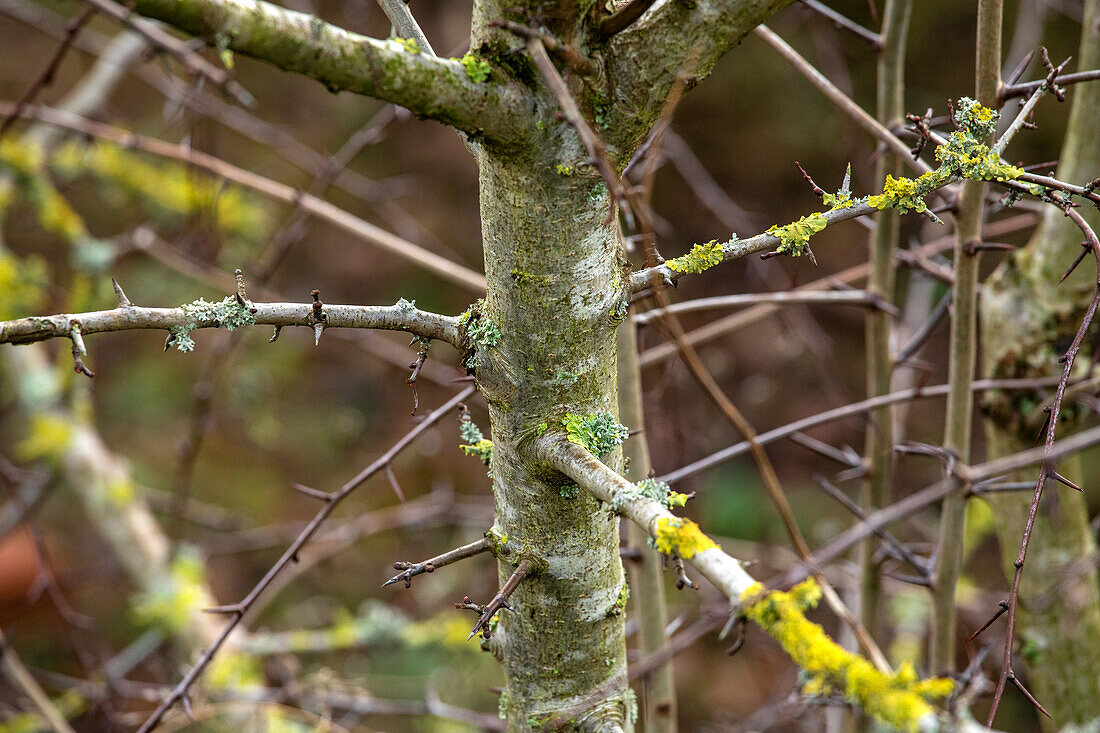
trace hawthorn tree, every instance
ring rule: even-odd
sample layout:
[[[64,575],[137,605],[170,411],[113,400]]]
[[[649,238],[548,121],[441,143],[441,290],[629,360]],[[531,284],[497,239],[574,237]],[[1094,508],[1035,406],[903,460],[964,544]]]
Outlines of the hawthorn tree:
[[[942,499],[945,509],[938,552],[910,562],[927,573],[937,599],[931,673],[956,672],[955,589],[962,551],[961,506],[967,491],[1009,471],[1042,464],[1031,520],[1056,458],[1097,440],[1090,430],[1073,441],[1054,441],[1055,417],[1040,453],[1011,450],[1003,460],[974,466],[969,451],[977,265],[984,207],[993,184],[1014,201],[1026,196],[1071,218],[1094,256],[1100,244],[1075,206],[1100,201],[1090,174],[1072,167],[1051,178],[1009,164],[1001,155],[1044,95],[1061,94],[1067,71],[1048,59],[1022,113],[1006,107],[1010,127],[997,133],[997,110],[1007,99],[1000,69],[1001,2],[978,2],[978,87],[960,91],[940,133],[932,116],[914,116],[916,154],[891,130],[904,111],[902,64],[911,2],[888,0],[881,35],[879,122],[857,109],[828,80],[807,74],[885,145],[873,190],[858,193],[849,179],[834,193],[810,184],[826,208],[747,238],[720,236],[666,262],[660,255],[651,202],[654,163],[679,100],[753,29],[805,72],[805,62],[760,24],[792,0],[597,3],[476,0],[473,7],[468,54],[456,59],[437,55],[403,2],[381,2],[396,30],[388,41],[361,36],[311,16],[258,0],[135,0],[126,8],[104,0],[88,0],[88,7],[133,27],[140,41],[118,52],[134,55],[147,44],[183,59],[190,72],[240,100],[248,94],[228,73],[146,18],[208,42],[224,65],[239,53],[318,80],[328,88],[382,99],[456,129],[478,168],[484,276],[353,216],[312,191],[303,193],[207,155],[86,119],[91,102],[73,98],[64,110],[32,104],[48,74],[19,103],[5,106],[5,185],[33,192],[42,225],[72,242],[74,257],[94,262],[97,243],[39,174],[59,128],[181,161],[237,186],[266,194],[371,242],[483,297],[457,316],[429,312],[404,299],[391,306],[332,304],[315,289],[311,303],[278,302],[258,295],[288,245],[276,241],[269,256],[239,271],[225,300],[161,308],[133,302],[116,282],[117,307],[47,316],[4,310],[0,343],[24,345],[56,338],[68,339],[77,372],[91,376],[85,338],[96,333],[142,329],[167,331],[165,347],[190,351],[195,329],[266,326],[310,328],[317,339],[337,329],[386,329],[410,333],[417,344],[412,380],[424,369],[431,343],[449,343],[489,407],[488,436],[465,415],[462,448],[488,464],[494,499],[493,523],[481,540],[418,563],[398,562],[395,584],[484,552],[497,557],[500,592],[486,605],[467,598],[459,605],[478,613],[472,632],[502,664],[506,683],[500,706],[509,730],[559,729],[618,731],[633,729],[636,703],[629,684],[624,617],[628,585],[620,555],[619,517],[632,521],[643,557],[632,586],[646,590],[642,644],[659,657],[665,645],[658,553],[675,567],[682,587],[698,572],[728,599],[730,626],[751,620],[775,638],[807,675],[806,695],[838,695],[893,728],[967,727],[965,705],[942,705],[956,687],[947,678],[920,679],[908,665],[893,670],[876,645],[881,588],[871,535],[910,513]],[[848,220],[878,216],[870,283],[860,302],[878,309],[868,316],[869,397],[882,398],[891,386],[890,313],[900,214],[957,217],[948,418],[942,455],[949,470],[943,481],[894,505],[889,500],[892,419],[884,401],[873,414],[877,429],[868,431],[866,486],[856,527],[811,556],[759,437],[707,371],[671,307],[668,288],[729,261],[760,253],[813,257],[811,236]],[[628,473],[620,446],[642,423],[639,365],[629,317],[632,302],[648,302],[688,368],[744,441],[803,561],[780,582],[767,589],[697,524],[673,512],[689,498],[652,477],[642,441],[625,443],[634,467]],[[144,587],[155,587],[163,574],[186,575],[187,558],[172,560],[143,505],[118,502],[129,480],[89,426],[58,419],[55,395],[20,397],[38,416],[41,447],[25,452],[88,484],[85,502],[112,530],[120,556],[137,544],[129,572]],[[322,509],[241,601],[217,606],[204,583],[190,584],[191,608],[212,607],[179,620],[194,662],[141,726],[150,731],[175,707],[187,708],[193,685],[221,660],[244,653],[232,635],[278,575],[290,567],[343,498],[389,466],[398,451],[473,394],[468,388],[428,415],[407,437],[334,492],[300,486]],[[861,613],[853,616],[822,570],[826,562],[863,542]],[[645,701],[646,729],[675,728],[669,666],[656,660],[662,678]],[[867,658],[834,643],[805,613],[823,597],[851,630]],[[4,351],[15,371],[45,373],[43,353],[10,346]],[[1093,313],[1087,310],[1067,359],[1052,412],[1056,413]],[[231,201],[220,199],[221,226],[250,227]],[[93,160],[70,151],[67,165],[112,168],[109,153]],[[32,273],[11,263],[11,285],[31,289]],[[1011,632],[999,687],[1014,681]],[[37,122],[17,143],[8,129],[22,116]],[[73,21],[57,59],[88,18]],[[1087,557],[1089,542],[1083,537],[1074,550]],[[1016,591],[1005,604],[1015,616]]]

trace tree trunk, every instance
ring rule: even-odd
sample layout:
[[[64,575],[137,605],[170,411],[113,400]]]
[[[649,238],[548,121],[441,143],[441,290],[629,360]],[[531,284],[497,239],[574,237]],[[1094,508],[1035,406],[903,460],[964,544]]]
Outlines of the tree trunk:
[[[1020,652],[1031,673],[1031,689],[1055,718],[1045,722],[1052,730],[1069,723],[1083,723],[1100,716],[1100,658],[1095,653],[1096,638],[1100,638],[1100,601],[1095,562],[1096,544],[1089,529],[1088,507],[1084,495],[1048,480],[1026,560],[1019,601]],[[982,296],[983,356],[988,375],[994,378],[1047,376],[1058,370],[1059,338],[1075,332],[1094,285],[1094,266],[1087,259],[1065,283],[1057,285],[1060,275],[1080,251],[1081,232],[1051,206],[1027,246],[1005,261],[985,285]],[[1071,114],[1057,175],[1064,179],[1088,181],[1100,175],[1100,130],[1095,121],[1100,113],[1100,88],[1092,84],[1073,88]],[[1046,418],[1033,396],[992,395],[985,403],[990,459],[1033,446]],[[1010,580],[1032,493],[990,494],[1004,567]],[[1100,0],[1087,0],[1077,67],[1085,70],[1100,64]],[[1057,470],[1075,481],[1079,472],[1078,462],[1065,460]],[[1074,422],[1073,407],[1064,410],[1067,425],[1058,432],[1065,434]],[[1100,217],[1083,207],[1080,212],[1096,227]],[[1034,470],[1014,476],[1012,480],[1035,480]]]
[[[556,166],[575,169],[585,156],[571,129],[562,127],[546,133],[545,145],[525,155],[482,148],[478,154],[487,291],[484,312],[502,334],[494,347],[479,346],[474,356],[479,384],[489,404],[494,448],[491,473],[496,501],[496,532],[507,536],[511,554],[500,558],[500,579],[503,584],[521,557],[531,557],[538,568],[511,597],[516,611],[504,614],[497,632],[507,678],[507,712],[510,730],[530,730],[552,718],[590,731],[628,729],[625,640],[621,616],[615,613],[624,578],[619,558],[618,518],[585,492],[563,490],[564,477],[533,462],[525,453],[524,443],[549,426],[559,429],[566,412],[584,416],[601,412],[616,413],[615,319],[611,316],[625,304],[624,263],[607,189],[597,175],[562,175]],[[621,470],[621,455],[604,457],[612,467]]]

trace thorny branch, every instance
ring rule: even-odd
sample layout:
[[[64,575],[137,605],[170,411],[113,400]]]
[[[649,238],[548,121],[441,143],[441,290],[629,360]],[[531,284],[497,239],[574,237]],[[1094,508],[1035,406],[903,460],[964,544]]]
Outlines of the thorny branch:
[[[491,546],[488,538],[483,538],[471,543],[454,549],[419,563],[411,563],[399,561],[393,563],[393,568],[402,571],[382,584],[383,588],[392,584],[403,581],[406,588],[411,588],[411,578],[423,573],[431,573],[439,568],[481,553],[489,550]]]
[[[323,304],[323,319],[317,315],[316,302],[312,304],[284,303],[250,303],[247,309],[257,325],[314,327],[322,321],[325,328],[363,328],[406,331],[422,337],[458,344],[458,318],[434,314],[403,305],[387,306],[360,306]],[[140,329],[169,330],[180,327],[211,328],[221,325],[212,317],[196,321],[181,308],[155,308],[130,305],[109,310],[72,314],[28,317],[0,323],[0,343],[27,344],[59,337],[73,338],[75,355],[85,353],[81,336],[96,333]]]
[[[229,619],[218,638],[204,651],[199,659],[139,729],[139,733],[147,733],[153,729],[171,707],[185,699],[191,686],[211,662],[218,651],[260,596],[284,569],[297,558],[298,554],[342,500],[373,476],[388,466],[399,453],[425,431],[453,410],[477,390],[472,386],[463,390],[427,416],[380,457],[334,492],[316,497],[325,503],[279,558],[240,602],[208,610],[209,612],[228,615]]]
[[[1087,335],[1100,302],[1100,240],[1085,219],[1073,207],[1066,205],[1063,211],[1085,235],[1085,243],[1093,254],[1097,269],[1096,282],[1093,295],[1071,345],[1059,359],[1063,367],[1049,411],[1039,472],[1018,552],[1013,564],[1015,569],[1008,598],[1007,622],[1001,670],[986,726],[991,727],[996,714],[1007,682],[1011,680],[1023,689],[1015,680],[1012,659],[1019,593],[1027,552],[1047,479],[1058,475],[1055,469],[1055,437],[1062,405],[1076,357]],[[1069,440],[1059,442],[1059,448]]]

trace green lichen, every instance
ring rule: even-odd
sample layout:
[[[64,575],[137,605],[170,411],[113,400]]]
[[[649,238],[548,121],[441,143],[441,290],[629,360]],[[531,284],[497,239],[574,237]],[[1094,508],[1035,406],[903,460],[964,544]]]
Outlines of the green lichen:
[[[15,446],[16,456],[22,461],[27,462],[41,460],[55,462],[59,460],[71,442],[74,431],[74,426],[71,420],[53,413],[42,412],[35,414],[31,419],[30,426],[27,436]]]
[[[184,548],[173,561],[166,576],[157,579],[152,587],[139,595],[133,607],[133,612],[139,623],[150,625],[173,634],[181,632],[191,628],[196,617],[209,602],[206,590],[206,575],[204,565],[196,552]]]
[[[233,297],[226,297],[222,301],[214,303],[206,301],[202,298],[180,306],[187,320],[184,324],[173,327],[170,332],[170,340],[180,352],[191,352],[196,344],[189,334],[200,326],[214,326],[233,331],[241,327],[254,325],[256,320],[247,300],[243,306]]]
[[[811,236],[822,230],[828,225],[828,221],[823,214],[816,212],[803,217],[797,221],[783,226],[776,225],[769,228],[766,233],[776,237],[780,240],[780,244],[776,247],[776,252],[793,256],[799,256],[809,251],[808,243]]]
[[[192,167],[174,161],[150,160],[147,154],[107,142],[88,144],[73,142],[62,146],[49,159],[50,169],[64,179],[89,178],[94,180],[100,193],[119,203],[120,207],[136,205],[160,224],[169,226],[187,223],[200,211],[215,221],[219,230],[232,239],[246,244],[265,240],[271,231],[273,219],[267,206],[256,196],[233,186],[226,186],[221,179],[196,173]]]
[[[49,278],[45,261],[36,256],[19,258],[0,250],[0,320],[8,320],[41,311],[45,303]]]
[[[939,146],[935,152],[935,157],[941,164],[939,171],[949,172],[954,176],[973,180],[996,181],[1014,180],[1024,173],[1023,169],[1004,163],[998,154],[972,136],[960,131],[951,132],[948,144]]]
[[[562,420],[569,441],[583,446],[590,452],[599,457],[608,453],[623,442],[628,434],[628,429],[617,421],[610,412],[602,412],[583,416],[568,413]]]
[[[480,299],[458,317],[458,321],[462,334],[463,343],[464,363],[468,370],[474,370],[479,364],[479,348],[492,348],[500,341],[501,333],[496,324],[492,322],[484,312],[484,300]]]
[[[840,210],[851,208],[861,201],[860,199],[854,198],[850,189],[851,170],[851,166],[849,163],[842,186],[835,194],[824,192],[821,194],[824,205],[829,206],[831,211]]]
[[[395,305],[398,309],[405,311],[410,311],[415,309],[415,300],[408,300],[404,298],[400,298]]]
[[[822,596],[820,588],[811,578],[788,592],[769,592],[759,583],[752,585],[741,597],[743,613],[777,641],[804,673],[803,693],[811,697],[837,693],[841,694],[869,715],[895,729],[909,733],[916,733],[924,717],[934,712],[930,702],[948,697],[955,687],[951,680],[940,678],[920,680],[910,665],[904,663],[894,675],[881,672],[865,659],[842,648],[831,639],[820,626],[806,619],[805,611],[815,606]]]
[[[609,610],[607,616],[616,616],[620,615],[625,611],[630,595],[629,585],[624,577],[619,593],[615,602]]]
[[[502,690],[498,702],[498,717],[503,720],[507,720],[507,714],[509,703],[509,699],[507,690]]]
[[[481,83],[485,81],[489,78],[491,69],[489,62],[475,55],[472,51],[468,51],[460,60],[466,71],[467,76],[475,83]]]
[[[387,39],[396,43],[405,51],[414,54],[419,54],[421,50],[416,40],[412,38],[391,37],[393,38]]]
[[[573,499],[577,497],[579,493],[579,486],[576,484],[565,484],[560,487],[559,493],[562,498]]]
[[[579,378],[575,373],[568,371],[562,371],[556,375],[555,379],[570,385],[576,384]]]
[[[704,534],[696,523],[686,519],[666,516],[658,519],[654,539],[654,544],[657,550],[667,555],[675,555],[687,560],[699,553],[709,549],[720,549],[720,546]]]
[[[690,252],[680,257],[669,260],[664,263],[672,270],[685,273],[700,273],[722,262],[723,258],[723,245],[714,240],[705,243],[694,245]],[[729,242],[731,243],[737,238],[735,237]]]
[[[463,442],[459,447],[464,454],[476,456],[484,465],[491,466],[493,446],[492,440],[485,439],[481,431],[467,413],[463,413],[460,423],[460,432]]]

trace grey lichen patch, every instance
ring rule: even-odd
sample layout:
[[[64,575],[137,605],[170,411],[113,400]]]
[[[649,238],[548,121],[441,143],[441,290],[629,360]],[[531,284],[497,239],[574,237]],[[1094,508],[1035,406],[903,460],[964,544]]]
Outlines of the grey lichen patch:
[[[214,303],[208,302],[201,298],[190,303],[182,305],[181,309],[187,319],[185,323],[171,329],[169,340],[180,352],[191,352],[196,344],[189,334],[195,329],[204,326],[220,327],[232,331],[242,327],[254,325],[256,321],[251,305],[246,301],[239,302],[236,298],[226,297],[222,301]]]
[[[626,504],[639,499],[646,499],[657,502],[669,509],[685,506],[689,497],[685,494],[672,491],[668,483],[651,478],[647,478],[634,484],[629,488],[619,490],[613,498],[611,509],[616,514],[620,513]]]
[[[402,297],[396,302],[395,307],[401,310],[406,312],[410,311],[415,310],[415,300],[408,300]]]

